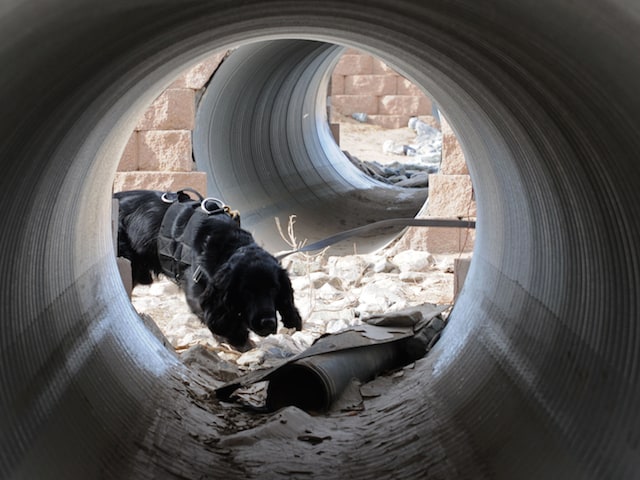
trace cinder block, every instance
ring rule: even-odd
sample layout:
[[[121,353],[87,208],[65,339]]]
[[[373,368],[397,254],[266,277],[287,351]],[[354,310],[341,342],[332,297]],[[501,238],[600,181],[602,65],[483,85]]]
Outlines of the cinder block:
[[[117,265],[123,285],[128,296],[131,298],[133,286],[131,263],[128,259],[121,257],[116,258]]]
[[[417,115],[427,115],[432,116],[432,100],[428,97],[421,94],[418,98],[419,105]]]
[[[217,53],[192,67],[180,75],[169,87],[171,89],[188,89],[199,90],[208,82],[214,72],[225,57],[228,52],[220,52],[222,53]]]
[[[336,65],[333,72],[334,74],[347,75],[352,75],[373,74],[373,59],[370,55],[352,54],[344,54],[340,59]]]
[[[378,114],[378,99],[376,96],[364,95],[333,95],[331,98],[331,104],[333,109],[345,115],[348,115],[359,112],[369,114]]]
[[[425,229],[427,252],[438,254],[468,252],[472,252],[475,240],[475,229],[455,228],[445,228],[427,227]]]
[[[398,95],[416,96],[420,97],[425,95],[423,91],[409,80],[403,77],[399,77],[397,83],[397,91]]]
[[[113,192],[140,189],[148,189],[166,191],[175,191],[187,187],[193,188],[206,196],[207,188],[206,172],[169,172],[139,171],[137,172],[117,172],[114,181]]]
[[[477,213],[475,201],[473,199],[473,189],[469,175],[448,175],[436,174],[434,175],[429,175],[429,200],[427,208],[427,215],[434,217],[456,218],[460,217],[464,218],[475,217]]]
[[[330,96],[337,95],[341,95],[345,93],[345,76],[343,75],[333,73],[331,77]]]
[[[392,75],[349,75],[345,77],[344,92],[348,95],[373,95],[377,96],[388,95],[394,95],[396,92],[396,83],[397,77]]]
[[[380,97],[379,101],[378,114],[393,115],[416,116],[419,109],[419,97],[412,96],[390,95]]]
[[[137,142],[138,132],[134,131],[131,135],[126,145],[117,168],[118,171],[134,171],[138,169],[138,147]]]
[[[340,145],[340,127],[341,127],[340,123],[330,123],[329,127],[336,144]]]
[[[475,240],[475,230],[463,228],[417,227],[409,227],[393,248],[397,250],[407,250],[426,251],[437,254],[463,253],[472,251]]]
[[[387,129],[396,129],[400,128],[407,127],[410,116],[408,115],[368,115],[368,122],[372,124],[380,126]]]
[[[191,89],[167,89],[153,102],[147,110],[135,130],[145,131],[150,130],[193,130],[194,126],[195,110],[195,92]]]
[[[372,74],[393,75],[398,75],[394,70],[383,61],[373,57],[372,68]]]
[[[466,175],[429,175],[429,200],[427,208],[427,215],[431,217],[454,218],[461,217],[467,219],[476,217],[476,207],[473,195],[470,177]],[[467,252],[472,251],[475,239],[475,230],[463,228],[442,228],[428,227],[425,231],[427,250],[432,253],[444,253]]]
[[[455,258],[454,261],[454,300],[457,298],[464,284],[471,262],[471,258]]]
[[[140,170],[178,171],[191,172],[194,168],[194,164],[192,156],[192,151],[191,132],[187,130],[154,130],[150,131],[139,132],[138,139],[138,165]]]
[[[427,246],[426,228],[420,227],[409,227],[398,241],[394,248],[395,251],[411,250],[422,251],[428,251]]]
[[[441,115],[442,147],[442,156],[441,173],[447,175],[463,175],[468,174],[468,170],[462,149],[458,141],[456,136],[447,121]]]

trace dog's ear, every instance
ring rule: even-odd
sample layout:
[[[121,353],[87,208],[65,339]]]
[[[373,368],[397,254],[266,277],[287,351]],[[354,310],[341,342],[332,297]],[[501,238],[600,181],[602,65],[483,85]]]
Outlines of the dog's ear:
[[[280,314],[282,319],[283,325],[288,328],[294,328],[297,330],[301,330],[302,326],[302,320],[298,311],[294,304],[294,294],[290,279],[286,270],[280,267],[278,274],[278,278],[280,287],[276,297],[276,308]]]
[[[233,286],[233,265],[225,264],[216,271],[212,277],[208,277],[206,287],[200,296],[200,302],[204,315],[204,322],[213,334],[224,337],[230,344],[237,348],[245,348],[248,344],[248,331],[246,326],[238,321],[237,313],[233,303],[229,299],[229,295]]]

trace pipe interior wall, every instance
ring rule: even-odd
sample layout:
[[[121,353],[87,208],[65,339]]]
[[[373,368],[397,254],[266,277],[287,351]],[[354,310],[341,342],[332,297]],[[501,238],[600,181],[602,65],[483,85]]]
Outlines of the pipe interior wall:
[[[122,2],[12,0],[0,6],[0,104],[1,217],[0,244],[0,476],[6,478],[249,478],[260,475],[286,478],[299,471],[318,478],[580,478],[631,478],[638,475],[640,424],[638,301],[640,262],[638,255],[640,188],[637,80],[640,76],[640,13],[633,2],[608,0],[579,2],[445,1],[307,1],[255,0],[248,2],[151,0]],[[128,135],[141,111],[180,71],[212,51],[239,45],[266,49],[272,40],[292,45],[302,40],[362,48],[388,62],[433,96],[458,134],[468,161],[479,209],[473,264],[443,336],[428,358],[418,363],[397,388],[372,401],[370,408],[355,417],[304,418],[311,428],[331,432],[320,454],[294,434],[249,440],[224,439],[222,412],[190,408],[202,392],[195,373],[185,367],[143,328],[118,279],[110,233],[110,185]],[[307,79],[282,106],[300,108],[315,93],[304,66],[328,59],[330,47],[284,63]],[[286,184],[286,165],[272,165],[270,159],[255,165],[243,159],[242,167],[263,167],[275,185]],[[313,147],[302,160],[314,175],[322,173],[328,158]],[[335,201],[349,180],[332,171],[325,187],[336,188]],[[300,125],[285,126],[267,109],[275,131],[307,133]],[[224,118],[257,122],[244,106]],[[292,197],[318,194],[296,182]],[[290,428],[302,418],[288,410]],[[268,190],[255,193],[262,199],[272,196]]]
[[[194,136],[194,155],[202,170],[207,171],[210,195],[218,196],[241,212],[244,227],[249,229],[268,247],[281,250],[289,247],[280,237],[274,218],[278,217],[284,226],[290,216],[296,215],[296,234],[298,238],[316,241],[340,231],[387,218],[409,218],[415,216],[427,199],[427,189],[407,189],[390,186],[374,180],[355,167],[346,157],[335,142],[329,128],[326,100],[331,73],[345,48],[334,44],[314,41],[285,39],[259,42],[241,46],[220,66],[199,103]],[[334,246],[331,251],[365,252],[384,245],[398,233],[398,228]]]

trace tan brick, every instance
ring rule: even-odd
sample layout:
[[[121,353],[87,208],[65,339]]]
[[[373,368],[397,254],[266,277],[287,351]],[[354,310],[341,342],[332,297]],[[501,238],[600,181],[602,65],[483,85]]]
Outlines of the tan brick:
[[[427,216],[454,218],[460,217],[464,218],[476,216],[476,206],[473,197],[473,191],[471,181],[469,175],[448,175],[437,174],[429,176],[429,200],[427,210]]]
[[[378,97],[365,95],[333,95],[331,98],[331,104],[333,109],[345,115],[348,115],[359,112],[369,114],[374,114],[378,113]]]
[[[155,100],[147,110],[135,130],[193,130],[194,126],[195,110],[195,92],[191,89],[167,89]]]
[[[380,114],[395,115],[416,116],[419,108],[420,101],[419,97],[412,96],[390,95],[380,97],[378,112]]]
[[[419,96],[425,96],[424,92],[416,85],[409,80],[403,77],[398,78],[397,85],[397,91],[399,95]]]
[[[330,95],[341,95],[345,93],[345,75],[335,74],[335,73],[331,76]]]
[[[381,60],[374,58],[372,64],[372,74],[394,75],[398,75],[391,67]]]
[[[340,59],[336,65],[333,74],[352,75],[371,74],[373,70],[373,59],[370,55],[344,54]]]
[[[440,130],[440,124],[438,120],[436,120],[436,118],[429,114],[430,115],[421,115],[420,114],[419,119],[423,122],[438,130]]]
[[[442,146],[442,156],[441,173],[447,175],[460,175],[469,174],[468,170],[462,149],[455,134],[448,123],[445,118],[441,116]]]
[[[428,251],[427,246],[426,228],[410,227],[405,232],[394,247],[394,251],[412,250],[423,251]]]
[[[362,51],[355,48],[347,48],[343,53],[343,55],[368,55],[363,52]]]
[[[175,191],[186,187],[190,187],[195,189],[205,196],[207,192],[207,181],[205,172],[167,172],[139,171],[137,172],[117,172],[114,181],[113,191],[115,192],[138,189],[148,189],[166,191]]]
[[[345,94],[350,95],[373,95],[377,96],[388,95],[394,95],[396,92],[396,76],[382,75],[350,75],[345,77]]]
[[[471,258],[455,258],[454,261],[454,299],[456,299],[461,291],[465,281],[471,262]]]
[[[409,250],[426,251],[437,254],[467,252],[472,252],[475,240],[475,230],[464,228],[451,228],[429,227],[425,228],[409,227],[393,248],[397,251]]]
[[[192,156],[192,151],[191,132],[187,130],[180,130],[158,131],[155,130],[151,131],[139,132],[138,141],[138,169],[143,170],[178,171],[192,171],[194,166]]]
[[[226,52],[220,52],[222,53],[217,53],[192,67],[187,70],[178,77],[169,87],[171,89],[190,89],[199,90],[208,82],[214,72],[225,57]]]
[[[372,124],[380,126],[387,129],[395,129],[405,127],[407,127],[410,116],[398,115],[368,115],[368,122]]]
[[[118,171],[134,171],[138,170],[138,146],[137,142],[138,138],[138,133],[134,131],[131,135],[126,145],[117,168]]]
[[[426,240],[426,250],[431,253],[439,254],[465,252],[472,252],[475,241],[475,229],[455,228],[443,228],[427,227],[425,232]]]
[[[432,115],[432,101],[430,98],[423,95],[418,96],[419,103],[418,108],[417,115]]]

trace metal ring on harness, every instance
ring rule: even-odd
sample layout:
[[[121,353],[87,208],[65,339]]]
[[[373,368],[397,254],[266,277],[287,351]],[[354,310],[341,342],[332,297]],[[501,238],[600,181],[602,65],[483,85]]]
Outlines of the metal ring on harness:
[[[207,197],[201,201],[201,208],[205,213],[210,214],[221,212],[226,212],[229,208],[222,200],[212,197]],[[210,210],[206,205],[208,201],[213,201],[218,208],[214,210]]]
[[[174,192],[166,192],[162,194],[161,199],[163,202],[168,203],[170,204],[175,202],[177,198],[177,194]],[[169,198],[170,193],[172,195],[176,195],[176,198],[174,199]]]
[[[184,194],[186,192],[190,192],[196,195],[201,203],[205,201],[204,197],[197,191],[191,188],[186,187],[176,192],[166,192],[162,194],[161,199],[163,202],[171,204],[176,201],[180,200],[180,194]]]

